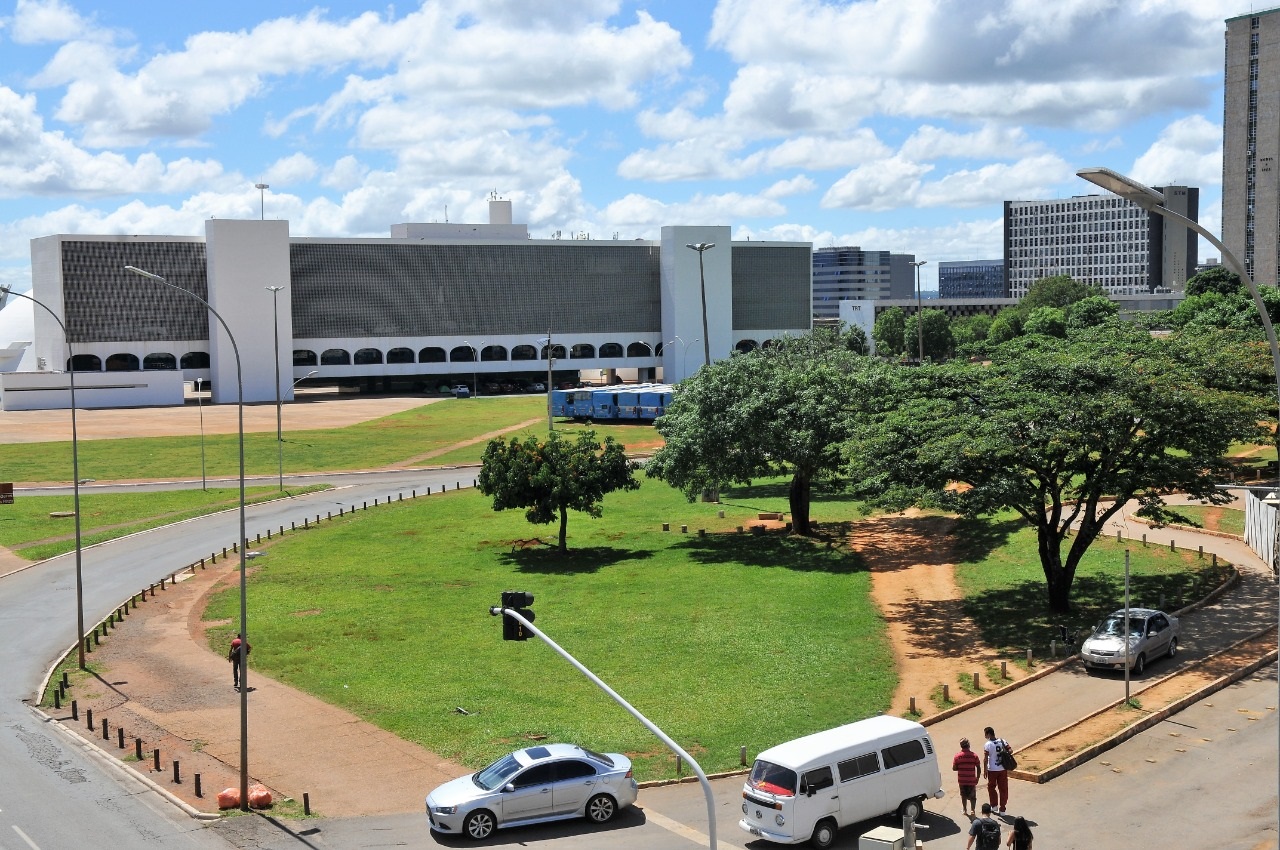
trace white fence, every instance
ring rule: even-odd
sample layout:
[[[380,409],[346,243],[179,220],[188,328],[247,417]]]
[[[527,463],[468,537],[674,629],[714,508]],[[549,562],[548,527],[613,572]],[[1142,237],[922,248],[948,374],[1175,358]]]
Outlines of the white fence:
[[[1277,506],[1267,504],[1252,491],[1247,491],[1245,497],[1245,526],[1244,541],[1264,562],[1272,565],[1276,564],[1275,556],[1277,513]]]

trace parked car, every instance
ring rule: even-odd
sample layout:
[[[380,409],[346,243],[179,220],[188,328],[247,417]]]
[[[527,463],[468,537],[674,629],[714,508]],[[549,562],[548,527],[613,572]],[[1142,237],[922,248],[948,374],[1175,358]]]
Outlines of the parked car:
[[[541,382],[534,382],[528,385],[528,392],[546,393],[546,385]]]
[[[1157,610],[1144,608],[1129,608],[1129,661],[1131,672],[1141,675],[1147,663],[1161,656],[1174,657],[1178,649],[1179,623],[1176,617]],[[1125,631],[1125,611],[1121,609],[1104,618],[1082,645],[1080,656],[1086,667],[1123,670],[1125,665],[1124,635]]]
[[[621,754],[601,754],[573,744],[547,744],[506,754],[479,772],[440,785],[426,796],[425,804],[431,830],[443,834],[461,835],[476,840],[486,839],[497,828],[582,817],[598,824],[609,822],[620,809],[633,805],[639,792],[630,760]]]
[[[466,385],[458,385],[454,387],[454,395],[458,398],[468,398],[471,394],[469,387]]]

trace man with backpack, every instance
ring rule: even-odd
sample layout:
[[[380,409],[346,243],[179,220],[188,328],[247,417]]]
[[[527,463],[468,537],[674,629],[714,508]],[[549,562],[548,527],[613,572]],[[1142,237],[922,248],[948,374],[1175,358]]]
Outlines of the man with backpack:
[[[987,777],[988,792],[991,810],[997,809],[1001,813],[1005,813],[1008,800],[1008,773],[1005,754],[1012,755],[1012,750],[1007,742],[997,737],[992,727],[988,726],[983,729],[986,740],[984,747],[984,770]]]
[[[972,822],[969,832],[969,838],[965,850],[970,850],[976,846],[976,850],[1000,850],[1001,829],[999,823],[991,817],[992,809],[990,803],[983,803],[981,807],[982,816]]]

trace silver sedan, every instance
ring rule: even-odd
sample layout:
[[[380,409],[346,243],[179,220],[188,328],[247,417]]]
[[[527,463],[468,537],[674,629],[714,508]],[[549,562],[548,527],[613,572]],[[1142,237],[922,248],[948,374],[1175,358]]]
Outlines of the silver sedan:
[[[497,828],[582,817],[601,824],[610,821],[619,809],[634,804],[638,791],[630,760],[621,754],[602,754],[571,744],[549,744],[516,751],[502,757],[479,772],[442,784],[426,797],[426,808],[431,830],[444,834],[460,834],[477,840],[486,838]]]
[[[1103,619],[1082,645],[1080,656],[1086,667],[1123,670],[1127,661],[1133,674],[1141,674],[1148,662],[1161,656],[1174,657],[1178,651],[1179,622],[1176,617],[1157,610],[1144,608],[1130,608],[1128,626],[1129,645],[1127,656],[1124,642],[1126,627],[1124,610],[1117,611]]]

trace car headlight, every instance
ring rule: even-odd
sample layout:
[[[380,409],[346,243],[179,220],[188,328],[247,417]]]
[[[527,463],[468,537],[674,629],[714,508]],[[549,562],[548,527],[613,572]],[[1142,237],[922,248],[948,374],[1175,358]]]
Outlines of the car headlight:
[[[441,815],[452,815],[457,813],[457,806],[435,806],[432,810],[434,814]]]

